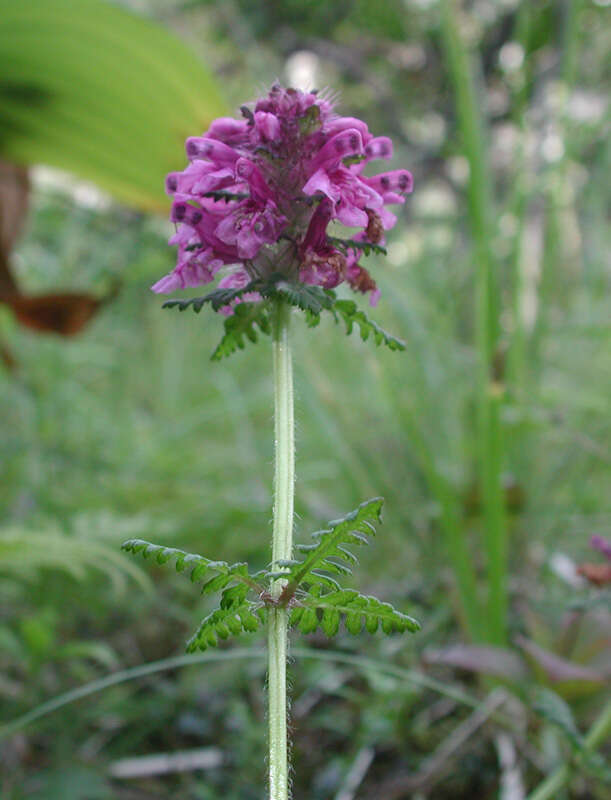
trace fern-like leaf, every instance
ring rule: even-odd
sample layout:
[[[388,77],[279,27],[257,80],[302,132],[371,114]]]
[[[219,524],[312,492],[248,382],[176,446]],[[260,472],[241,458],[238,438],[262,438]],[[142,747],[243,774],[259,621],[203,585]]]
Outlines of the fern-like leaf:
[[[297,550],[305,554],[305,559],[297,562],[277,562],[274,567],[286,567],[287,571],[283,575],[288,581],[281,596],[282,602],[288,602],[302,584],[323,584],[335,590],[339,590],[339,584],[327,573],[338,574],[351,574],[350,566],[356,562],[356,557],[347,549],[346,545],[362,545],[368,543],[368,538],[375,535],[375,528],[372,522],[380,522],[383,498],[378,497],[363,503],[356,509],[340,519],[330,522],[328,528],[313,534],[315,544],[305,545],[297,545]]]
[[[393,606],[374,597],[361,594],[357,591],[344,589],[330,592],[323,595],[316,593],[300,599],[299,604],[291,610],[290,623],[298,626],[302,633],[312,633],[319,625],[328,637],[335,636],[339,629],[340,621],[343,617],[346,630],[353,635],[358,635],[364,627],[371,634],[375,633],[380,627],[387,636],[393,633],[415,632],[420,629],[419,623],[414,619],[396,610]]]
[[[234,193],[221,190],[217,190],[204,193],[203,197],[208,197],[214,199],[215,201],[219,201],[224,200],[227,204],[231,201],[239,201],[247,198],[250,196],[246,193]]]
[[[267,280],[256,279],[241,289],[217,289],[203,296],[191,298],[166,300],[161,308],[176,308],[181,311],[191,308],[198,314],[206,303],[216,312],[250,293],[258,292],[264,300],[281,299],[304,312],[307,326],[317,327],[322,311],[330,311],[336,322],[343,321],[347,334],[351,333],[356,325],[359,329],[361,338],[365,340],[371,337],[378,346],[383,344],[393,351],[405,350],[405,343],[388,333],[366,315],[353,300],[337,299],[334,290],[287,281],[282,274],[274,274]],[[268,302],[244,302],[234,306],[233,314],[224,321],[225,333],[212,356],[212,360],[220,360],[245,346],[246,340],[257,342],[258,330],[268,335],[271,330]],[[378,247],[367,243],[354,243],[366,247]]]
[[[336,321],[341,318],[345,325],[347,334],[351,333],[355,325],[359,326],[361,338],[364,342],[372,335],[376,345],[384,344],[390,349],[394,351],[400,351],[405,350],[406,346],[404,342],[388,333],[376,323],[368,318],[364,311],[358,308],[357,304],[351,300],[336,300],[333,305],[333,310]]]
[[[235,306],[233,314],[226,319],[224,323],[225,333],[212,355],[211,359],[217,361],[234,353],[238,349],[244,349],[247,340],[255,343],[258,338],[257,327],[261,333],[269,335],[271,331],[271,326],[267,308],[261,303],[242,303]]]
[[[248,564],[241,562],[232,564],[222,561],[214,561],[197,554],[189,553],[179,549],[150,543],[141,539],[131,539],[122,544],[122,549],[135,555],[140,554],[145,558],[153,557],[157,564],[163,565],[171,561],[175,561],[176,572],[180,572],[190,569],[190,580],[195,583],[207,578],[202,588],[202,594],[210,593],[223,590],[230,584],[238,584],[243,587],[241,597],[244,598],[249,588],[260,594],[264,589],[248,571]],[[208,573],[214,573],[211,578]]]
[[[372,253],[384,255],[388,255],[386,248],[380,245],[364,241],[357,241],[350,239],[344,239],[336,237],[327,237],[328,243],[341,251],[345,254],[350,249],[362,252],[366,257]]]
[[[290,282],[286,281],[282,275],[272,276],[269,283],[261,286],[259,290],[265,298],[278,298],[283,299],[291,305],[318,317],[323,310],[331,310],[335,297],[335,293],[317,286]]]
[[[266,618],[267,610],[266,606],[258,606],[253,603],[244,600],[234,602],[220,607],[206,616],[195,633],[188,641],[185,649],[190,653],[219,645],[219,639],[223,640],[233,635],[238,635],[244,632],[257,632]]]
[[[249,292],[257,291],[259,287],[259,282],[253,281],[245,287],[237,289],[233,288],[217,289],[204,296],[192,298],[177,299],[173,299],[166,301],[162,304],[162,309],[171,308],[177,308],[181,312],[190,307],[198,314],[204,305],[208,303],[212,306],[213,310],[217,311]]]

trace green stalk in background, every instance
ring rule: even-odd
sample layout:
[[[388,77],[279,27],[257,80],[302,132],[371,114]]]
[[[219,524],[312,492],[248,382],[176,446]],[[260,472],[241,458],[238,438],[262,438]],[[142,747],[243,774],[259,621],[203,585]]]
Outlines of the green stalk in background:
[[[570,234],[571,224],[567,225],[567,216],[571,219],[577,219],[569,169],[571,160],[571,141],[567,134],[569,122],[566,111],[569,97],[574,88],[577,77],[580,31],[579,22],[582,0],[565,0],[562,17],[562,55],[558,76],[561,80],[564,100],[552,121],[562,144],[562,155],[558,160],[549,164],[543,175],[545,216],[544,227],[544,243],[539,293],[539,311],[534,332],[534,349],[538,351],[550,320],[544,310],[551,305],[547,297],[558,289],[552,277],[560,270],[570,274],[581,270],[583,265],[580,248],[571,245]]]
[[[291,560],[293,527],[295,450],[294,443],[294,411],[292,365],[289,337],[290,306],[281,300],[275,302],[272,336],[274,387],[274,402],[275,460],[272,562]],[[288,612],[287,606],[279,605],[270,609],[269,617],[268,640],[269,786],[271,800],[288,800],[287,696],[286,679]],[[271,594],[274,599],[278,599],[286,583],[282,578],[272,581]]]
[[[477,93],[470,54],[460,32],[460,15],[456,0],[442,0],[442,42],[449,72],[455,93],[458,124],[470,170],[470,177],[467,194],[469,218],[473,239],[476,264],[476,343],[478,354],[477,393],[478,481],[482,497],[484,547],[487,558],[488,601],[487,606],[488,625],[487,638],[492,644],[504,644],[506,637],[507,609],[507,526],[501,482],[503,447],[500,417],[503,389],[494,379],[493,368],[498,339],[498,293],[494,273],[495,261],[492,250],[492,185],[487,163],[487,153],[480,99]]]
[[[509,204],[516,226],[510,260],[510,268],[512,315],[512,332],[507,355],[507,374],[513,395],[520,399],[526,396],[527,388],[527,333],[525,325],[523,306],[526,287],[525,265],[527,220],[532,191],[533,180],[528,171],[525,145],[528,129],[526,118],[527,103],[531,92],[532,72],[528,58],[533,12],[530,4],[523,3],[518,6],[513,38],[523,49],[525,56],[520,75],[521,82],[513,93],[511,107],[512,121],[520,132],[515,155],[515,161],[512,196]],[[514,444],[512,463],[519,461],[522,448]]]
[[[438,502],[441,511],[439,523],[446,549],[452,564],[456,583],[457,606],[459,622],[472,640],[480,642],[484,638],[477,594],[477,581],[462,523],[459,504],[454,490],[435,462],[434,454],[428,446],[413,413],[403,406],[398,405],[396,411],[397,415],[406,431],[430,490]],[[389,376],[383,374],[381,378],[388,384]],[[390,386],[386,391],[389,397],[393,395]]]

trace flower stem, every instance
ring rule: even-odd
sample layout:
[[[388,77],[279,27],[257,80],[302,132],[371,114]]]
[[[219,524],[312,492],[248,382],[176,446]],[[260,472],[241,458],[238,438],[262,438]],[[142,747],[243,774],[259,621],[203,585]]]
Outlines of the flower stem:
[[[290,306],[279,299],[274,307],[272,341],[273,346],[275,459],[272,562],[290,559],[292,555],[293,512],[294,500],[294,413],[292,367],[289,337]],[[269,756],[269,776],[270,800],[288,800],[287,698],[286,687],[286,671],[288,612],[286,608],[271,607],[269,616],[268,647]],[[271,591],[273,597],[279,597],[285,582],[282,578],[272,582]]]

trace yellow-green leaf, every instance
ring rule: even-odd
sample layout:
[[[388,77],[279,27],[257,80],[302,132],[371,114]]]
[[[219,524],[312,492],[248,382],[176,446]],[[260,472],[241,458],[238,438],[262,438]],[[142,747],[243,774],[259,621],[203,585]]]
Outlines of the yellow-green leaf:
[[[184,141],[187,136],[202,134],[213,118],[227,112],[210,74],[188,47],[160,25],[103,0],[0,0],[0,157],[21,164],[41,163],[60,168],[92,181],[124,203],[147,210],[166,210],[168,203],[164,193],[164,175],[185,165]]]

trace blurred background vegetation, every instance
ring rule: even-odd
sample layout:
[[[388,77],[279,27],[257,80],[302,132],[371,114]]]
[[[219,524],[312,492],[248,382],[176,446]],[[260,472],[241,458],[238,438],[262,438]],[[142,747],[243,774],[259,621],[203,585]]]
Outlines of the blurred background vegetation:
[[[162,175],[184,166],[183,139],[262,92],[273,82],[338,90],[340,113],[364,118],[374,133],[395,140],[394,165],[412,169],[416,187],[388,240],[388,258],[369,258],[384,297],[373,316],[407,343],[407,353],[381,352],[325,322],[314,332],[294,323],[298,424],[297,537],[379,493],[386,497],[385,523],[375,546],[361,556],[360,587],[388,598],[424,622],[422,634],[402,641],[343,637],[333,648],[367,656],[367,663],[341,660],[316,636],[306,643],[330,660],[296,657],[293,672],[295,798],[523,798],[571,758],[578,766],[540,797],[603,798],[608,771],[584,738],[602,709],[610,667],[609,570],[589,544],[591,535],[611,536],[609,485],[611,455],[607,101],[609,33],[607,0],[479,0],[290,1],[210,0],[135,0],[119,3],[0,1],[1,240],[0,285],[1,406],[0,605],[0,796],[8,799],[260,798],[265,772],[262,641],[244,639],[254,656],[160,671],[106,689],[27,724],[7,724],[53,697],[111,673],[175,655],[208,608],[187,583],[130,561],[119,552],[120,542],[134,535],[227,559],[266,564],[270,528],[272,433],[269,348],[266,341],[218,366],[208,360],[218,337],[219,319],[165,313],[147,287],[173,267]],[[191,754],[199,768],[173,767],[162,775],[142,762],[139,777],[118,761],[165,753]]]

